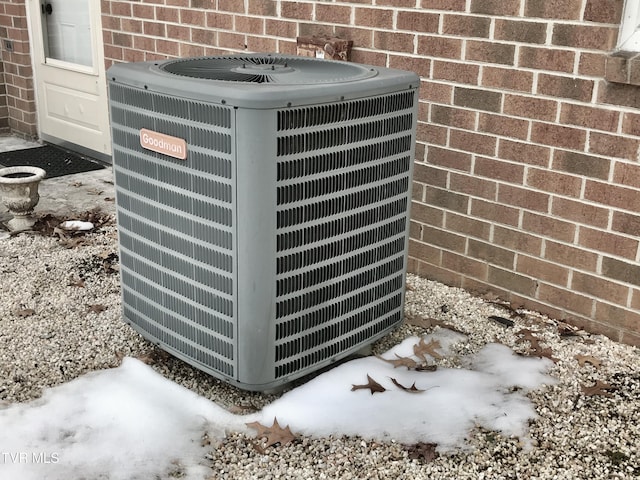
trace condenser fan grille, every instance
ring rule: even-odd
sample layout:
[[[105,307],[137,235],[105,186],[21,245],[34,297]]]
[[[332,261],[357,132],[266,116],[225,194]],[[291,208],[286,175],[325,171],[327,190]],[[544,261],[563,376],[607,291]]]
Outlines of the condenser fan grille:
[[[343,62],[326,62],[300,57],[295,57],[264,55],[241,55],[225,57],[207,57],[172,61],[164,64],[160,68],[168,73],[188,77],[220,81],[251,83],[301,84],[318,83],[337,83],[355,81],[374,76],[378,73],[373,69]]]

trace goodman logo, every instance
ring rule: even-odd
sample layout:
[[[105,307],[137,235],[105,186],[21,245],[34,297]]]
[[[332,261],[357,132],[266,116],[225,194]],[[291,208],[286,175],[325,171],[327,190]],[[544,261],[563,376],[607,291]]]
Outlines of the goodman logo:
[[[140,129],[140,143],[143,148],[163,154],[179,159],[185,160],[187,156],[187,149],[186,140],[153,131],[145,129]]]

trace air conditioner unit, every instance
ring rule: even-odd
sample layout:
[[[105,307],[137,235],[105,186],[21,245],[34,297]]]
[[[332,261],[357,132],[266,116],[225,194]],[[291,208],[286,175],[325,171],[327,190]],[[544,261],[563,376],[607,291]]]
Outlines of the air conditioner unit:
[[[386,334],[402,320],[419,78],[415,74],[398,70],[283,55],[237,55],[114,65],[108,71],[124,319],[145,337],[195,367],[247,391],[273,389],[349,355]]]

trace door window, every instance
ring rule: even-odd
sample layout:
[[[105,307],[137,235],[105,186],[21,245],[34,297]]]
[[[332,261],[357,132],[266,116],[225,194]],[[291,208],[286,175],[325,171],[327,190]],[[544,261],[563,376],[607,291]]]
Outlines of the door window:
[[[92,67],[93,65],[92,40],[90,20],[90,0],[42,0],[41,7],[44,45],[46,58]]]

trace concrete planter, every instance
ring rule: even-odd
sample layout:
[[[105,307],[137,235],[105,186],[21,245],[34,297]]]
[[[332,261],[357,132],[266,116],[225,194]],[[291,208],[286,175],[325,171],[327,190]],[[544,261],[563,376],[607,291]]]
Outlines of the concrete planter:
[[[7,227],[13,232],[27,230],[31,229],[36,220],[32,216],[33,210],[39,201],[38,187],[41,180],[45,177],[46,173],[44,169],[28,166],[18,166],[14,167],[0,168],[0,198],[9,211],[14,217],[6,223]]]

